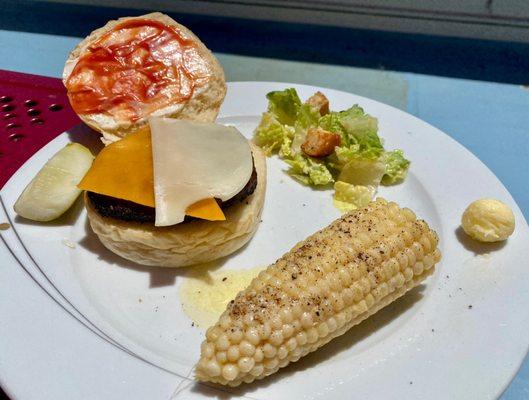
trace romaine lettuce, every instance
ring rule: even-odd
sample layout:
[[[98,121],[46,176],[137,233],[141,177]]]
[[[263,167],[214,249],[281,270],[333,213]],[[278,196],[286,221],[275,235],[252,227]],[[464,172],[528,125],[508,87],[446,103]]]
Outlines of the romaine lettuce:
[[[342,210],[359,207],[373,197],[379,184],[393,184],[405,178],[410,162],[405,159],[401,150],[385,151],[382,140],[378,135],[378,123],[377,119],[365,113],[361,107],[354,105],[348,109],[337,112],[330,112],[322,117],[317,110],[302,102],[294,88],[267,93],[269,102],[268,109],[263,115],[261,121],[254,134],[255,141],[269,155],[276,153],[290,166],[288,173],[294,178],[306,185],[319,186],[335,183],[335,205]],[[310,127],[318,127],[340,135],[341,143],[330,156],[319,158],[309,157],[300,148],[305,140],[307,132]]]
[[[274,114],[267,112],[263,114],[260,124],[254,132],[254,139],[257,145],[261,147],[268,156],[278,151],[283,146],[285,141],[291,139],[293,136],[295,131],[294,127],[280,123]]]
[[[345,165],[340,173],[338,180],[344,182],[355,185],[369,186],[378,187],[386,170],[384,163],[376,159],[375,160],[369,159],[358,158],[352,160]]]
[[[337,181],[334,186],[335,192],[333,202],[336,208],[343,212],[348,212],[367,205],[372,199],[376,192],[376,187],[371,186],[355,185],[340,181]]]
[[[266,97],[269,101],[268,111],[277,118],[280,123],[294,126],[295,123],[298,117],[298,112],[301,105],[301,101],[295,89],[286,89],[283,91],[276,91],[268,93]]]
[[[382,179],[382,184],[389,185],[397,183],[405,179],[410,163],[410,161],[404,158],[403,152],[400,150],[394,150],[392,151],[386,152],[382,155],[381,159],[385,165],[385,173]]]
[[[309,185],[320,186],[327,185],[333,182],[333,177],[329,170],[326,166],[324,162],[298,153],[289,159],[285,159],[285,162],[290,165],[289,174],[296,179],[304,184]]]

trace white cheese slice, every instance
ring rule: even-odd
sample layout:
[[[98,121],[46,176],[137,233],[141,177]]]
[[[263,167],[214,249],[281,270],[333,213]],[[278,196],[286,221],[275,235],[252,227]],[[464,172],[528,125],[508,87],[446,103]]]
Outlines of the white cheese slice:
[[[184,220],[186,209],[197,201],[213,197],[225,201],[233,197],[242,190],[251,177],[253,166],[252,154],[248,141],[236,128],[212,123],[204,123],[157,117],[151,117],[149,121],[151,130],[154,176],[155,226],[167,226],[177,224]]]

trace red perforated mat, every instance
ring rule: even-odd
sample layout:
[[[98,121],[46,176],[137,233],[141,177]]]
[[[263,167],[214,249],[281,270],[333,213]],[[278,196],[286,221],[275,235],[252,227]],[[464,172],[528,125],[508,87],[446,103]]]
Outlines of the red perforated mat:
[[[2,130],[0,136],[0,189],[13,174],[37,151],[60,134],[78,124],[80,121],[69,105],[65,89],[60,79],[0,70],[0,118]]]

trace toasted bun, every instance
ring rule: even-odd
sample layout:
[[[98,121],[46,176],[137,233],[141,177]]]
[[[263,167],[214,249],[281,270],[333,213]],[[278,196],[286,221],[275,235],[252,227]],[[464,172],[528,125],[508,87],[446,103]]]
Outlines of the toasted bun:
[[[230,206],[225,211],[226,221],[213,221],[197,220],[168,227],[156,227],[151,224],[128,222],[102,216],[95,211],[85,193],[85,202],[91,227],[105,247],[124,258],[145,265],[163,267],[179,267],[208,262],[229,255],[246,244],[253,235],[259,223],[264,201],[266,186],[266,158],[261,150],[255,145],[251,143],[257,177],[257,186],[253,194],[244,201]]]
[[[200,56],[206,61],[211,73],[210,78],[206,84],[196,89],[191,98],[184,102],[175,102],[155,111],[151,116],[160,116],[209,122],[215,121],[226,93],[226,86],[224,72],[219,62],[200,40],[190,30],[176,22],[167,15],[157,12],[135,17],[125,17],[109,22],[103,27],[94,31],[73,49],[66,62],[63,72],[63,81],[65,85],[80,57],[85,53],[86,49],[107,32],[111,30],[117,25],[127,20],[136,19],[147,19],[159,21],[167,25],[177,27],[184,37],[195,42]],[[100,113],[98,114],[84,114],[78,115],[86,124],[103,135],[102,141],[107,144],[145,127],[148,122],[146,117],[134,122],[118,120],[108,114]]]

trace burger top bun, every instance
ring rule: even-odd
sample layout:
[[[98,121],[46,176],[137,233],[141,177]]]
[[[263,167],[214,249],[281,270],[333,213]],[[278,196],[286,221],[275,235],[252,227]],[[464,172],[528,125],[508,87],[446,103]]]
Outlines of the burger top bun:
[[[71,51],[64,68],[63,79],[72,107],[85,123],[103,135],[102,141],[108,144],[147,126],[149,116],[160,116],[202,121],[214,121],[226,94],[224,71],[218,61],[199,39],[188,29],[162,13],[151,13],[136,17],[127,17],[108,22],[105,26],[94,31]]]

